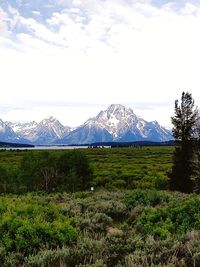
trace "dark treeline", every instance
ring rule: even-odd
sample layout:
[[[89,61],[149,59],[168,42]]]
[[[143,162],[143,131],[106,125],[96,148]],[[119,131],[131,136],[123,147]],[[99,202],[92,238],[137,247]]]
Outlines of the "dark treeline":
[[[105,146],[114,147],[138,147],[160,146],[174,146],[175,144],[174,140],[165,141],[163,142],[159,142],[147,140],[144,140],[142,141],[123,142],[97,142],[89,144],[83,144],[82,146],[95,147],[93,148],[100,147],[107,147]],[[80,146],[82,145],[76,145],[76,144],[72,146]]]
[[[23,157],[20,164],[19,168],[8,168],[0,166],[0,193],[21,193],[33,191],[44,191],[48,192],[57,191],[67,191],[72,192],[81,190],[85,190],[89,188],[92,176],[92,171],[89,164],[87,157],[82,153],[78,151],[70,151],[57,155],[53,153],[49,152],[34,152],[28,151]]]
[[[0,141],[0,147],[7,148],[14,148],[12,147],[19,148],[34,147],[34,145],[28,144],[17,143],[3,142]]]

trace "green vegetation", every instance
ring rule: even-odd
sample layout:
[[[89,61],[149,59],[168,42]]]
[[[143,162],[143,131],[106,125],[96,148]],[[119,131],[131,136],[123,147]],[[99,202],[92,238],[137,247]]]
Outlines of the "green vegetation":
[[[79,266],[106,266],[110,267],[119,266],[200,266],[200,197],[196,195],[186,195],[179,193],[170,193],[165,191],[147,190],[131,190],[133,191],[113,192],[79,192],[72,194],[63,193],[45,194],[33,193],[21,196],[8,195],[0,197],[0,261],[2,267],[12,266],[57,267],[68,266],[72,267]]]
[[[58,154],[49,152],[48,151],[42,152],[36,152],[31,151],[23,152],[19,158],[17,154],[16,157],[19,161],[16,166],[10,161],[0,167],[0,179],[2,183],[0,189],[2,193],[20,193],[36,191],[43,191],[47,192],[58,191],[67,191],[71,192],[88,189],[90,185],[92,177],[92,173],[87,157],[82,153],[78,151],[73,151],[71,150],[66,153],[63,152]],[[3,154],[7,156],[6,151]],[[9,159],[10,154],[8,152],[8,157]]]
[[[21,150],[10,151],[0,150],[0,178],[1,182],[0,191],[6,193],[21,193],[34,190],[57,191],[68,191],[68,192],[80,190],[90,189],[90,185],[100,188],[101,187],[111,190],[119,188],[129,189],[144,188],[148,189],[152,188],[161,189],[167,189],[168,185],[168,174],[171,170],[172,162],[173,147],[147,147],[139,148],[132,147],[128,148],[112,148],[80,149],[77,151],[50,151],[49,153],[41,151],[19,151]],[[48,174],[48,179],[46,184],[46,179],[44,174]],[[82,179],[87,178],[87,181]]]
[[[198,109],[194,107],[194,101],[190,93],[183,92],[180,105],[178,100],[175,101],[175,114],[172,118],[173,130],[172,128],[173,133],[177,146],[174,152],[172,172],[169,176],[170,180],[170,189],[188,193],[200,191],[199,183],[200,173],[199,174],[200,159],[199,155],[200,151],[200,142],[199,119]]]
[[[110,189],[119,188],[133,189],[138,188],[151,188],[166,189],[168,182],[167,173],[170,172],[172,164],[172,154],[174,148],[170,147],[144,147],[140,148],[123,148],[101,149],[94,149],[90,151],[86,152],[87,153],[94,171],[94,184],[99,187],[100,186]]]
[[[200,266],[200,196],[195,194],[187,194],[165,191],[168,187],[168,174],[171,170],[174,147],[144,147],[142,148],[111,148],[83,149],[75,151],[5,151],[0,151],[0,189],[3,193],[0,197],[0,267],[7,267],[116,267],[157,267]],[[94,186],[94,192],[90,192],[90,186]]]

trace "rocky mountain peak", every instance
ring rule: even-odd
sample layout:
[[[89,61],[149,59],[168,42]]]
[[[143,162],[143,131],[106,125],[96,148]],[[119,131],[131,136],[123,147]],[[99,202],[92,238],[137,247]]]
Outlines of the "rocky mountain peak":
[[[126,107],[120,104],[111,104],[107,109],[107,113],[111,114],[115,114],[124,113],[126,109]]]
[[[100,112],[96,117],[89,120],[85,123],[91,127],[95,125],[97,127],[107,130],[109,134],[110,134],[115,138],[116,138],[123,133],[123,132],[128,130],[132,125],[137,123],[139,119],[134,113],[132,109],[131,108],[127,108],[124,106],[120,104],[112,104],[105,110]]]
[[[105,119],[106,118],[108,119],[115,118],[119,119],[130,116],[135,116],[135,115],[132,109],[126,107],[120,104],[112,104],[105,110],[100,112],[98,116],[97,117],[98,119],[103,118]]]
[[[2,120],[0,118],[0,141],[11,142],[9,141],[17,142],[21,142],[19,141],[23,142],[22,138],[21,140],[20,138],[13,130],[9,125]]]
[[[69,133],[70,129],[70,127],[66,126],[65,128],[57,119],[52,116],[49,116],[38,123],[34,121],[27,122],[23,123],[6,122],[5,124],[6,126],[11,128],[14,132],[15,133],[22,138],[27,140],[27,142],[29,142],[39,144],[49,144],[53,142],[54,140],[63,138],[63,137]]]
[[[5,132],[5,126],[4,122],[0,119],[0,132]]]
[[[151,124],[158,125],[160,124],[155,120],[151,122],[153,123]]]
[[[52,116],[49,116],[47,117],[40,122],[40,124],[48,124],[46,125],[50,124],[53,124],[59,122],[57,119]]]

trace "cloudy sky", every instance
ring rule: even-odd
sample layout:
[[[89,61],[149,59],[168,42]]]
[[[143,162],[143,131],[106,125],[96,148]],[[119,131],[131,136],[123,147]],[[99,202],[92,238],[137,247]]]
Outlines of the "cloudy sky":
[[[4,120],[21,121],[34,120],[38,121],[50,115],[57,117],[64,125],[76,126],[81,124],[90,117],[95,116],[101,109],[106,109],[109,104],[119,103],[134,109],[135,113],[147,120],[156,120],[165,126],[170,126],[170,118],[174,110],[174,99],[180,98],[182,90],[191,92],[198,105],[200,96],[200,0],[194,0],[82,0],[0,0],[0,118]]]

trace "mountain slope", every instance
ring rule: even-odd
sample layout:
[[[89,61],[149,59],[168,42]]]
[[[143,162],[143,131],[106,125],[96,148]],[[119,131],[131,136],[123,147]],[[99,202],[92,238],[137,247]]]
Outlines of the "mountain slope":
[[[12,128],[0,119],[0,141],[5,142],[11,142],[20,143],[24,142],[22,143],[27,143],[28,141],[23,138],[22,138],[17,134],[14,132]]]
[[[37,127],[38,123],[34,121],[24,123],[20,123],[8,122],[7,120],[6,125],[7,125],[12,128],[13,131],[20,136],[24,138],[26,138],[30,140],[31,140],[30,135],[31,132]]]
[[[131,141],[139,141],[143,140],[158,141],[167,141],[172,139],[171,132],[159,125],[156,121],[148,122],[141,118],[135,115],[132,109],[123,106],[119,104],[111,104],[106,111],[101,111],[97,116],[88,120],[82,125],[75,130],[69,133],[65,138],[58,141],[59,143],[68,144],[79,144],[95,142],[124,141],[122,142]]]
[[[68,134],[64,139],[58,140],[55,142],[58,144],[87,144],[95,142],[104,142],[111,141],[113,140],[112,136],[107,130],[97,126],[89,125],[86,124],[79,127],[73,131]]]
[[[31,142],[32,143],[41,145],[42,144],[52,144],[55,140],[60,139],[67,135],[70,130],[70,127],[64,126],[56,119],[51,116],[47,118],[38,123],[34,121],[25,123],[11,123],[7,122],[7,125],[11,126],[12,128],[20,137],[25,138]]]

